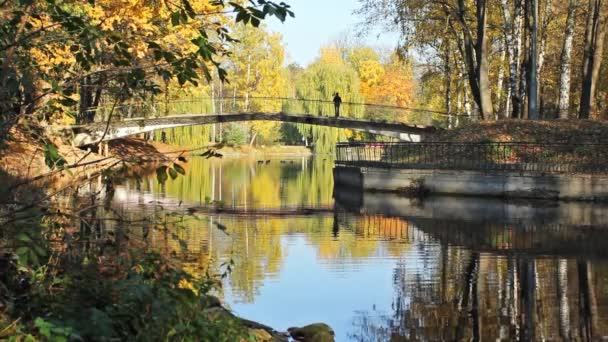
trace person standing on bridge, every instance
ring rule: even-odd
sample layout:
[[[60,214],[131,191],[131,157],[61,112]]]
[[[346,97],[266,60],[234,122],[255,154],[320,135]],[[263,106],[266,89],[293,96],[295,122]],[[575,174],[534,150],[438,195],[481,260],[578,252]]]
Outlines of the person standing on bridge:
[[[336,118],[339,117],[340,110],[340,106],[342,102],[338,92],[336,92],[334,97],[333,99],[335,110],[335,116]]]

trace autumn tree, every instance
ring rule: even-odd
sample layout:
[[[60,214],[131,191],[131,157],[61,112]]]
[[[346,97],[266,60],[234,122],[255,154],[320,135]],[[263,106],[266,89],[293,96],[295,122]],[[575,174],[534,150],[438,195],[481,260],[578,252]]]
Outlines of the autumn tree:
[[[608,89],[601,76],[606,25],[606,3],[598,0],[570,1],[566,7],[553,0],[526,1],[522,0],[478,0],[414,1],[394,0],[384,1],[362,0],[359,12],[366,20],[367,25],[381,25],[390,30],[397,30],[401,35],[400,50],[418,59],[416,74],[421,76],[427,71],[443,79],[434,92],[443,92],[445,112],[453,111],[451,103],[456,99],[456,108],[462,108],[462,99],[471,94],[482,118],[533,118],[528,108],[538,101],[539,117],[550,118],[560,116],[565,119],[571,106],[580,108],[577,116],[584,118],[603,115],[603,103],[596,100],[605,97]],[[466,87],[461,84],[463,78],[467,80]],[[570,73],[573,68],[583,73]],[[427,94],[436,98],[431,89]],[[425,85],[420,82],[419,91]]]
[[[0,70],[2,126],[2,136],[15,122],[33,113],[40,113],[47,117],[57,112],[68,112],[77,104],[77,120],[83,122],[90,121],[92,110],[107,96],[111,101],[121,102],[137,93],[153,94],[161,91],[163,82],[175,79],[179,84],[196,83],[211,79],[212,70],[218,70],[220,79],[226,79],[226,73],[216,60],[217,56],[224,55],[235,41],[230,35],[223,20],[217,20],[217,14],[227,10],[236,12],[236,21],[258,26],[267,16],[275,16],[282,20],[293,14],[285,3],[277,4],[263,0],[242,5],[234,3],[183,0],[152,5],[142,0],[119,1],[111,0],[80,2],[45,1],[5,1],[0,4],[2,23],[0,27],[0,56],[3,64]]]
[[[282,102],[263,98],[280,98],[288,96],[289,92],[287,73],[283,66],[285,52],[281,35],[274,33],[270,33],[262,28],[258,29],[240,26],[232,35],[241,42],[233,48],[230,59],[227,64],[227,69],[239,77],[234,78],[229,86],[233,91],[233,96],[243,97],[243,111],[251,111],[280,112]],[[251,130],[250,144],[254,143],[257,137],[261,136],[265,142],[273,142],[279,139],[279,124],[275,122],[261,122],[248,123]]]

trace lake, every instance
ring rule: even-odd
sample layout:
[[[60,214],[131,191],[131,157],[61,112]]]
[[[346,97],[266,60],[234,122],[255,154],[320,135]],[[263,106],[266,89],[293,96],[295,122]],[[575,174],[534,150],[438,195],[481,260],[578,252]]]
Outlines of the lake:
[[[333,161],[327,157],[284,159],[207,159],[195,157],[187,165],[186,175],[159,185],[153,174],[139,182],[130,179],[117,187],[112,205],[130,218],[157,217],[131,226],[132,240],[182,260],[187,270],[195,274],[224,274],[222,289],[218,296],[238,315],[282,330],[315,322],[326,322],[336,331],[336,341],[474,340],[594,340],[608,337],[608,207],[594,203],[509,201],[465,197],[432,197],[421,200],[376,193],[362,194],[352,189],[334,189],[332,175]]]

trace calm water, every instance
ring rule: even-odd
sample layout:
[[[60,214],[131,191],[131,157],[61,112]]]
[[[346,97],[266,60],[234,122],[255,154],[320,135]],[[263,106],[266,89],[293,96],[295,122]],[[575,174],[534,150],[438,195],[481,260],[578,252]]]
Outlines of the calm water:
[[[188,165],[187,175],[159,186],[152,176],[137,186],[133,181],[117,187],[114,204],[134,217],[158,216],[160,224],[133,226],[136,240],[181,258],[192,273],[225,272],[230,261],[235,264],[225,278],[221,298],[239,315],[280,329],[324,321],[334,328],[338,341],[475,340],[597,340],[608,335],[608,208],[594,204],[506,202],[495,200],[467,198],[431,198],[421,201],[376,194],[361,195],[341,188],[334,195],[331,160],[321,159],[272,159],[269,163],[252,160],[208,160],[195,157]],[[190,209],[191,215],[166,215],[169,210],[187,212],[185,208],[199,208],[210,204],[258,213],[254,215],[205,213],[203,209]],[[299,207],[320,209],[305,215],[278,215],[281,211],[292,213]]]

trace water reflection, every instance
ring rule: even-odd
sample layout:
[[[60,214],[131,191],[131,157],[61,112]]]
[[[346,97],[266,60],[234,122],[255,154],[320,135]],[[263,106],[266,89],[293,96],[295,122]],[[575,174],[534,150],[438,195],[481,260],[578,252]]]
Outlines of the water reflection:
[[[606,213],[606,206],[595,204],[571,203],[512,203],[496,200],[448,197],[427,199],[423,202],[386,195],[366,194],[364,198],[354,199],[347,191],[336,196],[347,200],[341,203],[351,210],[361,213],[389,212],[409,222],[430,239],[439,242],[440,249],[426,249],[428,258],[421,270],[413,273],[400,265],[395,271],[394,314],[379,321],[364,316],[358,317],[355,324],[356,330],[350,337],[359,341],[382,340],[396,341],[418,339],[442,340],[483,339],[520,340],[591,340],[606,337],[608,330],[608,287],[604,286],[608,275],[606,245],[608,228],[598,224]]]
[[[133,219],[149,218],[132,226],[130,244],[148,246],[180,258],[191,272],[199,274],[219,269],[232,259],[234,270],[225,279],[222,297],[239,314],[280,329],[318,321],[327,322],[336,330],[338,341],[460,340],[594,340],[608,335],[608,297],[607,208],[599,204],[520,202],[467,198],[431,198],[421,201],[380,194],[360,194],[337,188],[334,194],[330,161],[318,160],[273,161],[261,164],[254,160],[213,161],[197,159],[190,162],[188,174],[161,187],[150,177],[141,184],[129,182],[117,187],[113,210]],[[319,210],[296,216],[211,214],[196,209],[211,203],[254,211],[272,208],[314,207],[323,208],[335,205],[332,195],[336,198],[335,211]],[[110,220],[103,229],[113,229]],[[217,222],[227,230],[218,229]]]

